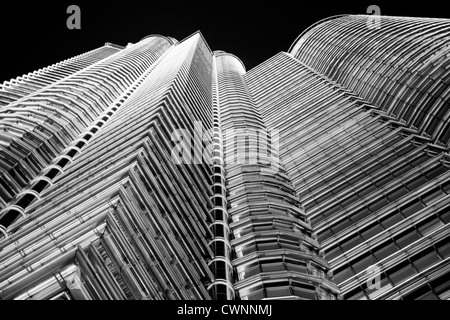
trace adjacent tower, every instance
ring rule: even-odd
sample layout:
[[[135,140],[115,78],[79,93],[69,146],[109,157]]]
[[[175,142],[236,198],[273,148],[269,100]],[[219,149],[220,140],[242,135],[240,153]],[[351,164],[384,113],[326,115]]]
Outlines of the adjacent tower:
[[[368,28],[368,16],[340,16],[327,19],[304,31],[292,46],[289,53],[280,53],[247,73],[245,78],[262,117],[268,128],[278,128],[280,132],[280,158],[293,182],[294,186],[333,273],[333,280],[340,288],[343,299],[446,299],[450,298],[449,283],[450,234],[449,229],[450,180],[448,149],[449,122],[448,95],[449,63],[449,21],[442,19],[426,19],[399,17],[381,17],[379,29]]]

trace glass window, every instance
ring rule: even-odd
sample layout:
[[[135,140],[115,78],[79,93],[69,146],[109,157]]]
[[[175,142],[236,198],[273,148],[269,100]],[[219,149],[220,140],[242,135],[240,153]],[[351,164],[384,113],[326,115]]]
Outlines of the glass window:
[[[317,203],[319,204],[334,196],[333,193],[329,192],[328,192],[316,199]]]
[[[266,231],[272,230],[274,229],[272,225],[260,225],[258,226],[254,226],[253,229],[255,232]]]
[[[403,220],[403,216],[400,214],[401,213],[397,211],[392,214],[392,215],[382,218],[381,221],[380,221],[384,228],[386,229],[394,225],[402,220]]]
[[[361,234],[364,239],[367,240],[383,231],[382,227],[378,224],[372,226],[367,229],[364,229],[364,230]]]
[[[346,218],[340,222],[336,225],[331,228],[334,233],[338,233],[345,229],[346,228],[351,225],[351,221],[347,218]]]
[[[417,298],[416,300],[439,300],[436,296],[432,291],[428,291],[428,292]]]
[[[365,154],[365,155],[357,160],[353,161],[356,163],[354,164],[360,165],[366,161],[371,158],[372,155],[370,154]]]
[[[373,250],[373,253],[375,256],[379,261],[385,258],[394,253],[398,250],[394,242],[387,242],[389,243],[385,243]]]
[[[361,272],[361,271],[365,270],[376,263],[376,261],[372,255],[373,254],[364,254],[363,256],[358,258],[358,260],[353,262],[352,264],[355,271],[357,273]]]
[[[446,300],[450,298],[450,273],[448,273],[432,281],[430,284],[433,288],[435,292],[439,297],[442,300]]]
[[[327,228],[328,229],[325,229],[322,233],[318,234],[318,238],[319,242],[321,242],[325,240],[326,239],[327,239],[333,235],[333,231],[332,233],[331,229]]]
[[[414,256],[411,260],[415,267],[420,271],[422,271],[435,264],[439,262],[440,260],[439,256],[437,255],[435,251],[431,249],[432,251],[427,253],[423,252],[418,254]]]
[[[417,224],[417,228],[422,235],[423,236],[424,236],[430,233],[434,230],[444,225],[444,223],[440,221],[436,215],[432,215],[434,216],[429,217],[426,219]]]
[[[408,217],[419,211],[424,208],[424,205],[419,201],[421,200],[416,200],[409,203],[409,204],[402,207],[400,209],[402,213],[405,217]]]
[[[445,209],[441,211],[440,210],[439,215],[440,219],[446,224],[450,222],[450,210],[446,209]]]
[[[336,212],[340,211],[341,209],[339,204],[337,204],[332,207],[326,210],[324,210],[323,214],[325,217],[330,216]]]
[[[378,163],[377,163],[373,165],[372,165],[367,168],[365,168],[365,173],[369,175],[370,175],[382,168],[382,165]]]
[[[419,234],[413,229],[409,229],[409,230],[403,232],[394,238],[397,244],[400,248],[403,248],[407,246],[420,238]]]
[[[338,284],[339,284],[344,281],[353,276],[354,276],[354,273],[350,266],[347,265],[343,268],[346,268],[339,271],[333,276],[333,280]]]
[[[263,272],[271,272],[282,271],[284,270],[284,266],[282,262],[279,262],[277,263],[261,264],[262,273]]]
[[[375,202],[371,204],[368,206],[371,211],[374,212],[378,211],[380,209],[389,203],[387,199],[383,197],[384,198],[379,199]]]
[[[450,256],[450,240],[449,238],[445,238],[447,239],[442,240],[435,244],[435,246],[437,250],[442,256],[444,259]]]
[[[371,194],[374,190],[378,190],[377,189],[375,185],[372,185],[368,186],[368,187],[364,189],[359,192],[359,196],[362,198],[369,194]]]
[[[292,287],[293,291],[296,296],[311,300],[315,300],[316,299],[315,290],[311,288],[311,289],[301,287],[293,286]]]
[[[428,206],[432,204],[438,199],[444,196],[445,195],[443,191],[441,189],[437,189],[426,193],[425,195],[421,196],[421,198],[425,205]]]
[[[412,167],[408,164],[409,165],[402,165],[402,167],[398,168],[392,173],[395,177],[399,177],[403,175],[405,173],[409,171]]]
[[[385,185],[394,179],[389,173],[388,175],[383,177],[383,178],[380,179],[375,182],[376,186],[379,188]]]
[[[359,287],[355,289],[344,295],[344,299],[347,300],[367,300],[367,298],[362,288]]]
[[[340,246],[336,246],[331,250],[327,252],[325,252],[325,256],[328,261],[332,260],[333,259],[338,256],[344,252],[341,248]]]
[[[320,222],[324,219],[325,215],[318,213],[320,214],[318,214],[314,217],[312,217],[310,221],[311,221],[311,225],[313,226],[318,225],[316,224]]]
[[[359,221],[367,216],[368,216],[371,214],[368,208],[362,208],[352,215],[351,214],[350,218],[353,223],[355,223]]]
[[[430,290],[428,284],[426,284],[423,286],[418,288],[412,292],[407,294],[402,298],[405,300],[419,300],[420,298],[425,296],[429,294],[430,292]]]
[[[412,266],[408,261],[404,261],[398,265],[388,270],[386,273],[387,274],[394,285],[398,285],[398,284],[416,274],[416,272]]]
[[[381,161],[381,163],[383,166],[387,166],[389,165],[397,159],[398,159],[398,155],[394,153],[391,153]]]
[[[290,291],[289,287],[268,287],[270,288],[266,288],[266,291],[267,297],[279,297],[292,295],[291,291]]]
[[[413,167],[415,167],[427,161],[430,157],[428,154],[424,153],[422,154],[414,160],[412,162]]]
[[[256,246],[254,245],[248,245],[247,247],[247,245],[241,249],[242,256],[243,255],[247,255],[245,254],[254,253],[252,252],[256,251]],[[239,247],[237,250],[238,253],[239,249]]]
[[[357,183],[366,177],[366,175],[364,173],[360,172],[355,176],[353,177],[348,181],[350,185],[353,185]]]
[[[358,200],[360,198],[355,194],[354,193],[351,197],[341,202],[341,206],[344,208],[350,205]]]
[[[442,184],[442,189],[448,194],[450,194],[450,182],[444,182],[446,183]]]
[[[390,202],[394,201],[400,198],[404,195],[408,193],[408,190],[402,186],[394,191],[388,193],[387,197]]]
[[[268,250],[277,249],[279,248],[279,244],[277,243],[259,243],[257,244],[258,250]]]
[[[437,166],[431,170],[425,173],[425,177],[430,180],[435,178],[442,174],[443,173],[447,171],[447,168],[442,165],[439,165]]]
[[[264,290],[262,289],[260,289],[247,295],[247,299],[250,300],[260,300],[264,298],[265,298]]]
[[[261,271],[259,263],[258,265],[250,267],[251,268],[246,268],[244,271],[240,272],[240,277],[242,277],[242,279],[251,277],[252,276],[260,273]]]
[[[302,264],[292,263],[287,262],[286,265],[287,270],[291,271],[295,271],[297,272],[306,274],[307,272],[307,270],[306,265]]]
[[[347,251],[355,247],[359,244],[363,242],[363,240],[359,234],[356,234],[351,237],[345,240],[341,243],[341,246],[344,251]]]
[[[420,176],[420,177],[415,178],[407,183],[405,185],[407,189],[411,191],[416,189],[423,185],[428,181],[424,176]]]

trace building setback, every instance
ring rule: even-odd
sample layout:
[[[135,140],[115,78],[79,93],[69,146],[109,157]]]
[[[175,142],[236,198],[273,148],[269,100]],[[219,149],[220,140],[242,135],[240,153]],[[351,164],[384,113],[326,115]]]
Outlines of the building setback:
[[[368,26],[369,16],[347,15],[324,19],[303,32],[287,52],[281,52],[249,71],[235,55],[210,49],[199,31],[181,41],[154,34],[125,47],[110,44],[10,81],[0,86],[0,299],[325,299],[450,299],[450,205],[449,138],[450,20],[425,18],[381,17],[379,29]]]

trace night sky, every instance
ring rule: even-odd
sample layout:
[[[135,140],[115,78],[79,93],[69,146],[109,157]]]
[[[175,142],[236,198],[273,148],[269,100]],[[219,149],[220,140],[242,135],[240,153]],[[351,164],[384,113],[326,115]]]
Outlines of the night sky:
[[[220,0],[205,2],[176,2],[167,0],[151,1],[123,1],[119,2],[87,1],[78,1],[26,2],[16,0],[11,4],[2,4],[0,20],[1,36],[0,82],[35,70],[101,46],[106,42],[124,45],[130,42],[134,43],[149,34],[161,34],[181,40],[198,30],[202,32],[212,50],[223,50],[237,55],[244,63],[248,70],[281,51],[287,51],[292,43],[302,31],[316,21],[333,15],[346,13],[365,14],[368,6],[374,4],[379,6],[383,15],[450,18],[450,12],[444,1],[434,3],[429,1],[418,3],[409,2],[367,1],[350,2],[346,1],[276,1],[230,1]],[[70,14],[65,13],[70,4],[77,4],[81,10],[81,30],[69,30],[66,26],[66,21]]]

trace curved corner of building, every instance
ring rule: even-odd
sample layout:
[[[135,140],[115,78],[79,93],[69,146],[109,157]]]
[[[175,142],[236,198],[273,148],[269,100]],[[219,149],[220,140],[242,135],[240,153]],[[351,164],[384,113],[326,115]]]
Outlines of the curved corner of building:
[[[311,31],[317,27],[331,20],[337,19],[345,16],[349,16],[352,14],[341,14],[339,15],[335,15],[327,17],[318,21],[314,23],[308,27],[302,32],[299,35],[291,45],[287,52],[288,53],[295,57],[296,54],[299,50],[305,39],[305,36]]]
[[[213,51],[213,56],[217,58],[217,57],[224,56],[228,56],[233,58],[238,61],[241,66],[242,66],[244,73],[246,73],[246,69],[245,65],[242,61],[242,60],[237,57],[236,55],[220,50],[217,50]]]
[[[120,50],[124,49],[125,47],[123,46],[108,42],[106,42],[104,46],[107,47],[116,48]]]
[[[151,34],[142,38],[140,41],[142,41],[149,38],[157,37],[161,38],[165,40],[171,45],[177,44],[178,42],[175,38],[171,37],[164,36],[159,34]]]

